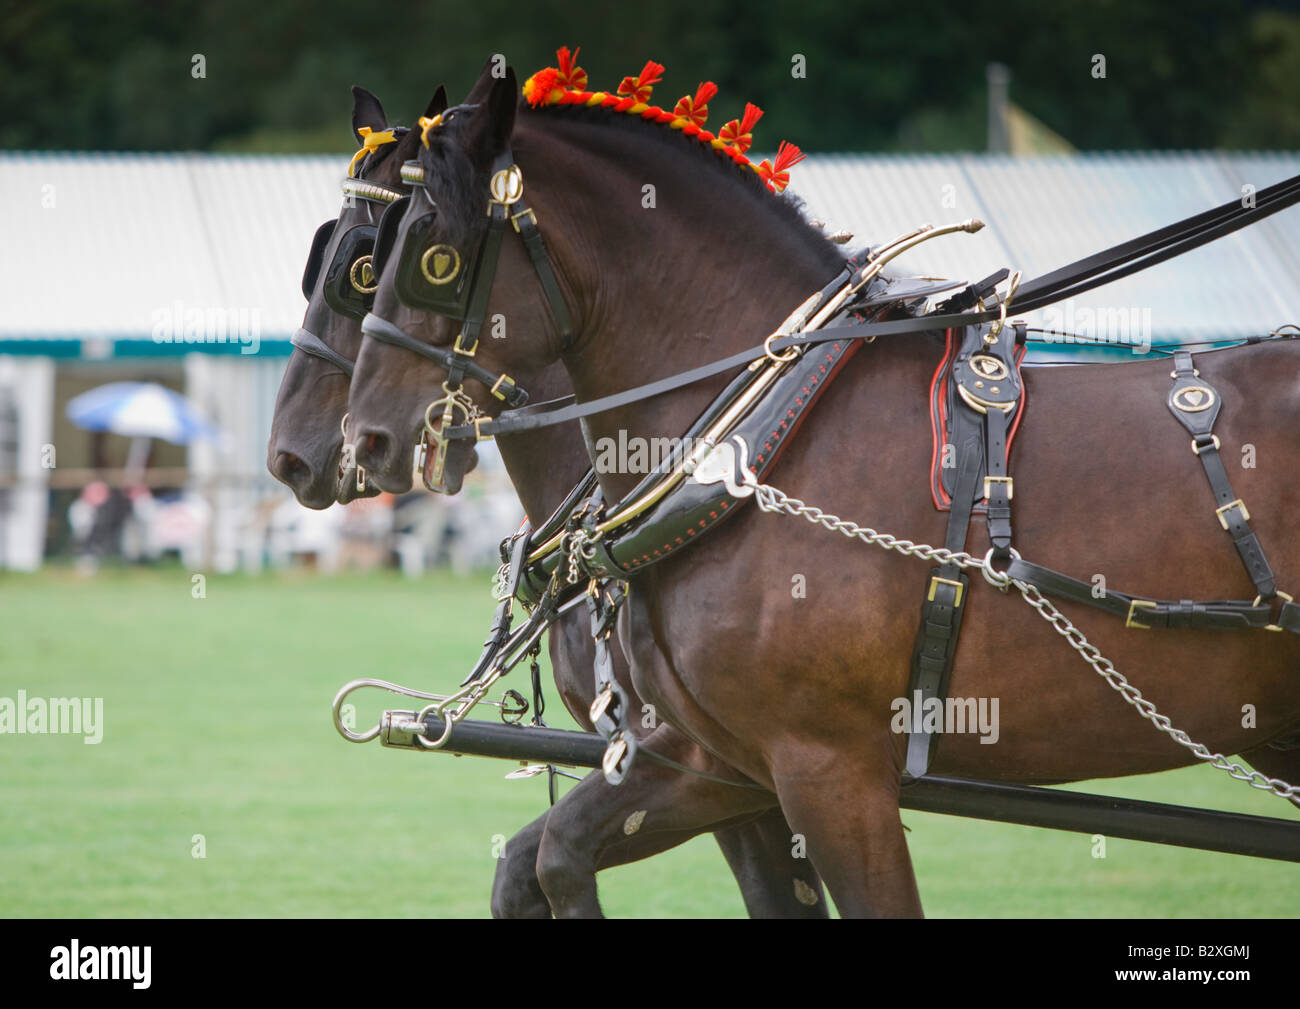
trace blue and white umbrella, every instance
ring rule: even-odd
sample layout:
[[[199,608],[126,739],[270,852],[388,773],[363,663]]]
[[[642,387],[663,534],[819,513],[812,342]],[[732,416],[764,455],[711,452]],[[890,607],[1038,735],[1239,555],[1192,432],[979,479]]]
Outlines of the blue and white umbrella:
[[[84,429],[95,431],[105,431],[135,438],[160,438],[175,444],[186,444],[197,439],[219,439],[221,432],[201,415],[187,398],[156,383],[138,382],[116,382],[101,386],[75,397],[67,404],[66,415],[72,423]]]

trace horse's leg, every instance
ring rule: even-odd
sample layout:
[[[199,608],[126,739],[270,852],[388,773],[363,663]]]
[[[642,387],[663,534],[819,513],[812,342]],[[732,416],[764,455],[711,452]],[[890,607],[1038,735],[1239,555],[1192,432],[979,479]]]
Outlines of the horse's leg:
[[[740,886],[747,912],[751,918],[827,918],[828,910],[821,882],[809,859],[795,856],[795,843],[791,829],[780,809],[776,808],[747,823],[714,831],[714,835]]]
[[[1266,745],[1241,752],[1242,757],[1248,761],[1251,767],[1273,778],[1279,778],[1293,785],[1300,783],[1300,746],[1284,749],[1277,749]],[[1289,801],[1300,807],[1300,799],[1293,798]]]
[[[512,836],[506,845],[504,857],[499,860],[494,878],[491,902],[491,912],[494,918],[551,918],[551,909],[537,879],[536,868],[538,850],[550,814],[549,810]]]
[[[843,917],[921,917],[922,909],[899,811],[899,773],[892,758],[882,761],[880,751],[863,753],[863,747],[816,749],[806,744],[797,751],[774,759],[773,776],[782,807],[792,829],[806,840],[808,853]]]
[[[621,786],[610,786],[600,774],[591,774],[571,790],[552,809],[538,854],[537,877],[556,917],[600,917],[595,872],[655,855],[721,824],[771,809],[776,804],[772,793],[718,783],[663,766],[642,755]],[[747,907],[776,907],[784,898],[787,908],[796,902],[795,868],[788,857],[783,864],[769,859],[767,866],[753,866],[742,876],[738,873]],[[644,741],[651,749],[680,763],[700,762],[705,754],[670,726],[664,723]],[[708,758],[707,772],[723,776],[735,773]],[[797,873],[808,887],[806,868]],[[766,875],[761,869],[776,869],[774,877]],[[799,914],[810,910],[799,904]]]

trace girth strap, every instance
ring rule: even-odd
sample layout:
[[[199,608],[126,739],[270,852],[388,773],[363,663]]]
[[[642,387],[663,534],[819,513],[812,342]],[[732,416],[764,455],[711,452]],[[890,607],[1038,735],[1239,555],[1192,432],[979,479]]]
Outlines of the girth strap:
[[[1249,523],[1249,514],[1243,501],[1236,496],[1220,455],[1219,439],[1211,432],[1221,406],[1221,398],[1217,390],[1198,376],[1191,353],[1179,351],[1174,354],[1174,384],[1167,399],[1167,407],[1192,436],[1192,450],[1200,460],[1217,502],[1216,518],[1231,537],[1244,565],[1262,600],[1272,599],[1276,594],[1275,579],[1261,546]]]

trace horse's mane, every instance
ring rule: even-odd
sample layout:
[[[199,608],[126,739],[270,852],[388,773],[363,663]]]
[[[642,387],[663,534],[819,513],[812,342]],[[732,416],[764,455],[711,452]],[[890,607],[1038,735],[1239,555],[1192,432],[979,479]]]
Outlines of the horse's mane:
[[[556,105],[532,108],[522,101],[518,115],[532,117],[554,117],[560,121],[599,126],[603,129],[622,132],[659,143],[695,161],[702,171],[720,173],[741,193],[778,216],[787,227],[803,229],[823,241],[839,260],[845,258],[820,229],[811,224],[806,214],[804,200],[788,190],[774,194],[760,176],[747,166],[721,155],[708,145],[684,133],[635,116],[629,116],[601,106],[571,105]]]
[[[658,145],[689,162],[688,170],[710,173],[732,187],[749,210],[774,214],[778,227],[807,242],[813,254],[825,258],[827,266],[841,266],[846,253],[806,218],[803,200],[788,191],[775,192],[744,156],[738,158],[692,134],[607,107],[572,104],[533,107],[524,99],[516,112],[515,149],[527,151],[527,139],[519,136],[520,124],[593,127],[603,134],[617,133]],[[487,226],[483,211],[487,197],[488,171],[475,168],[455,137],[465,119],[428,134],[428,143],[417,146],[418,160],[425,171],[426,187],[438,209],[439,231],[445,241],[456,243]]]

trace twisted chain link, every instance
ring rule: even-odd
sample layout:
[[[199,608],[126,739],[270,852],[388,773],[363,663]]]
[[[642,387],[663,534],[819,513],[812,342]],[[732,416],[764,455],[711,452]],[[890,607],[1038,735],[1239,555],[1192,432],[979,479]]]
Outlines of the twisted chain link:
[[[750,475],[746,482],[753,488],[756,502],[761,510],[803,518],[830,531],[908,556],[981,570],[986,580],[1003,592],[1015,587],[1027,603],[1117,692],[1147,720],[1202,761],[1258,789],[1300,804],[1300,787],[1245,767],[1191,739],[1185,731],[1177,728],[1085,637],[1060,610],[1033,585],[993,569],[988,558],[976,559],[969,554],[917,543],[847,521],[787,495],[775,487],[759,483]]]

